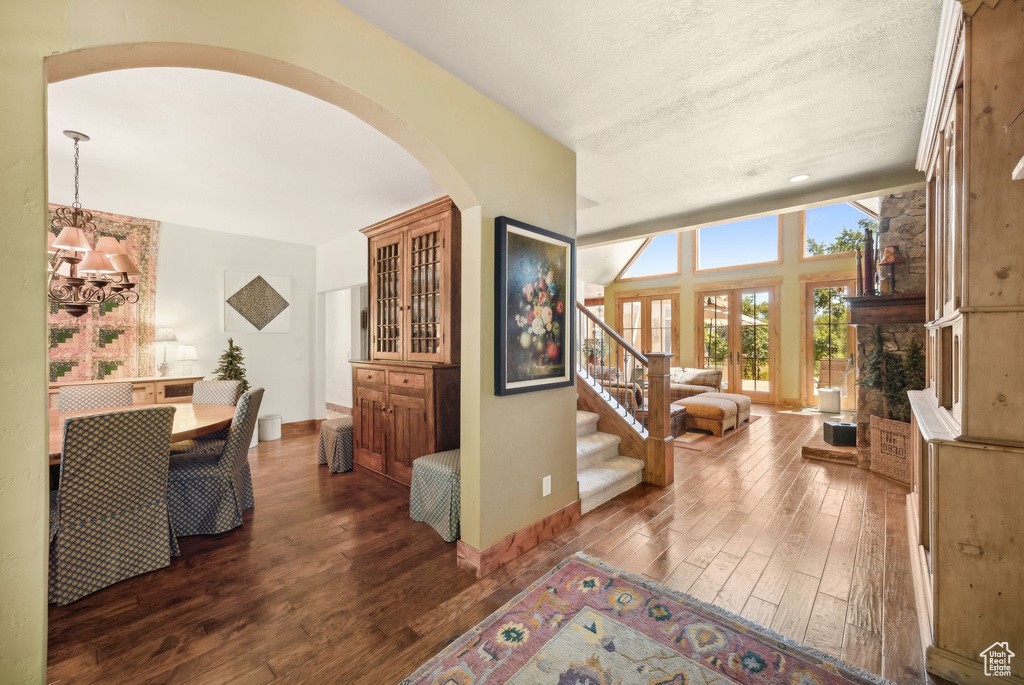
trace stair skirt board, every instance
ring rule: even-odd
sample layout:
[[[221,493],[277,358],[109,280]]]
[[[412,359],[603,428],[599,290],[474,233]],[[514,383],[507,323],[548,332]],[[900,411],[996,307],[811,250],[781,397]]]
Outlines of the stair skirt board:
[[[607,501],[641,483],[644,464],[641,460],[618,456],[582,470],[578,473],[579,491],[582,513],[587,513]]]

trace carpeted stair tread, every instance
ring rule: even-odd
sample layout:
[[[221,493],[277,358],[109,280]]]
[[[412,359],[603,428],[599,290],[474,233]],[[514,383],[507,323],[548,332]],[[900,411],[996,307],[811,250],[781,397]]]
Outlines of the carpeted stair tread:
[[[621,439],[617,436],[599,432],[594,432],[577,438],[577,471],[618,456],[618,449]]]
[[[580,437],[594,432],[598,429],[596,427],[599,419],[599,415],[595,413],[578,410],[576,420],[577,436]]]
[[[623,456],[617,456],[578,470],[579,493],[582,512],[586,513],[619,494],[623,493],[641,482],[644,461]]]

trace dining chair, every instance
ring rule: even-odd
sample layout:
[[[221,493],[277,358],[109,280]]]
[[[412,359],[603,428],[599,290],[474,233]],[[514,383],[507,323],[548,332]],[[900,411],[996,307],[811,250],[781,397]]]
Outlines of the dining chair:
[[[257,388],[244,393],[239,399],[223,450],[217,454],[191,453],[171,455],[168,479],[168,498],[172,525],[179,536],[220,533],[242,525],[242,512],[255,506],[248,455],[248,447],[255,427],[264,389]]]
[[[75,385],[60,387],[58,397],[58,411],[63,412],[93,409],[127,407],[133,404],[132,383],[111,383],[109,384]]]
[[[49,602],[64,605],[119,581],[169,565],[171,556],[179,553],[168,511],[167,484],[170,440],[175,410],[174,406],[162,406],[65,419],[59,488],[50,492],[49,571]]]
[[[236,406],[243,391],[242,381],[228,380],[215,380],[213,381],[197,381],[193,386],[192,405],[206,404]],[[171,443],[171,455],[190,453],[211,454],[219,454],[224,448],[228,435],[229,428],[225,428],[210,434],[191,439]]]

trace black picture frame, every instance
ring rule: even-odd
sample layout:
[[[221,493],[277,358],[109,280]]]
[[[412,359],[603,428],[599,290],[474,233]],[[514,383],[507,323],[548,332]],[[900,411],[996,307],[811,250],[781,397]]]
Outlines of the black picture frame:
[[[495,395],[503,396],[575,386],[575,358],[576,240],[505,216],[495,218]],[[534,268],[532,262],[536,262],[538,273],[545,263],[556,287],[552,288],[542,273],[535,282],[529,282],[525,274]],[[525,297],[527,293],[535,293],[534,304],[540,299],[538,284],[543,284],[546,294],[544,304],[528,305]],[[541,257],[564,254],[566,264],[553,266]],[[540,310],[543,331],[533,325],[538,306]],[[529,347],[525,343],[524,334],[529,336]],[[557,310],[560,301],[563,311],[560,315]],[[550,304],[550,313],[544,310],[546,304]],[[532,355],[533,362],[523,360]],[[510,293],[519,299],[510,299]]]

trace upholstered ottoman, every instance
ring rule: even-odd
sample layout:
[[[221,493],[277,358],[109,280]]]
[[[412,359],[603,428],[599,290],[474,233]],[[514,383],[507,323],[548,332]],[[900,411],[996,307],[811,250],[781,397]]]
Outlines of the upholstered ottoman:
[[[730,400],[706,397],[709,392],[675,401],[673,405],[685,406],[685,423],[687,428],[709,430],[716,436],[721,436],[726,430],[736,427],[737,405]]]
[[[329,464],[329,469],[331,473],[347,472],[353,469],[353,420],[351,416],[344,416],[339,418],[326,420],[321,423],[318,453],[318,464]]]
[[[458,539],[460,531],[460,450],[456,449],[420,457],[414,460],[410,490],[410,517],[415,521],[425,522],[436,530],[446,542],[452,542]]]
[[[708,392],[701,397],[722,399],[730,401],[737,405],[737,409],[736,426],[739,427],[744,421],[749,421],[751,405],[751,399],[744,395],[729,393]]]

